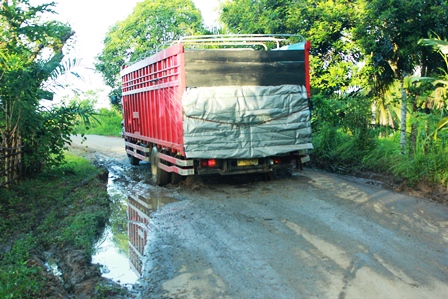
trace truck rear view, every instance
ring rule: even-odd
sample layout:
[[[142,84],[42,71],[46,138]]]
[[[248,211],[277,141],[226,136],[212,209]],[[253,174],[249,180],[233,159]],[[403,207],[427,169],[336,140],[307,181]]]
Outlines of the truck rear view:
[[[158,185],[178,182],[183,176],[215,174],[227,175],[255,173],[271,173],[275,170],[301,166],[308,158],[307,151],[312,149],[309,103],[310,92],[309,75],[309,42],[302,39],[291,45],[287,42],[292,38],[298,40],[300,36],[282,35],[220,35],[187,37],[175,42],[169,47],[137,63],[124,67],[121,72],[122,82],[123,132],[127,154],[131,163],[135,165],[142,161],[150,161],[153,178]]]

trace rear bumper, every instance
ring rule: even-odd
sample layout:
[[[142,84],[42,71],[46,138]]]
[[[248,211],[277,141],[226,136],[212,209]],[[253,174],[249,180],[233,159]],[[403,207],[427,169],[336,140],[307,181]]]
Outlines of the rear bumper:
[[[201,167],[197,167],[197,175],[208,175],[212,174],[227,175],[250,174],[261,173],[266,173],[274,171],[276,169],[293,169],[295,166],[294,160],[289,156],[285,156],[283,157],[276,157],[258,158],[258,165],[238,166],[237,159],[218,160],[216,167],[205,168]],[[273,159],[277,159],[276,163]]]

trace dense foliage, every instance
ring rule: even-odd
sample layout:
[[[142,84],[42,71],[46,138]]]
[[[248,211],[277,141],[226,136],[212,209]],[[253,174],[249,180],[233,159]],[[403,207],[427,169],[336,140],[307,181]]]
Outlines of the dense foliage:
[[[85,111],[76,105],[51,109],[43,109],[40,105],[40,100],[52,100],[54,88],[57,83],[56,78],[68,70],[71,63],[64,59],[64,53],[70,46],[71,37],[74,33],[69,25],[51,20],[48,16],[55,12],[52,9],[54,3],[32,6],[28,0],[13,0],[0,3],[0,148],[2,148],[0,159],[5,168],[0,171],[1,176],[0,184],[15,182],[23,173],[38,172],[46,166],[62,162],[62,153],[67,143],[76,118],[74,115],[80,113],[87,122],[90,111]]]
[[[119,21],[110,29],[105,38],[104,43],[104,49],[97,58],[96,68],[102,75],[107,85],[112,88],[110,95],[112,104],[119,106],[121,97],[120,82],[120,68],[127,63],[137,61],[144,58],[149,54],[154,53],[168,42],[185,35],[192,35],[203,31],[203,21],[200,11],[196,8],[191,0],[146,0],[138,3],[133,13],[123,21]]]

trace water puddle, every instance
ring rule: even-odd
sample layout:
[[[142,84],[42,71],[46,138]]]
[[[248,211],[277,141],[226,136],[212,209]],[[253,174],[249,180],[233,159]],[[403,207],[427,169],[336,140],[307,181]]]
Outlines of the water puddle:
[[[44,255],[45,253],[46,260],[44,264],[47,271],[57,277],[61,280],[62,280],[62,272],[59,268],[56,260],[50,252],[45,252]]]
[[[129,182],[123,186],[119,186],[119,184],[114,182],[114,175],[110,176],[108,186],[108,193],[113,203],[111,217],[102,237],[95,246],[95,253],[92,257],[92,263],[100,264],[103,276],[130,288],[137,282],[143,270],[145,257],[145,248],[148,239],[148,235],[151,231],[150,221],[151,213],[162,207],[166,204],[178,201],[170,197],[157,195],[155,189],[158,188],[150,185],[138,184],[131,187],[136,182]]]

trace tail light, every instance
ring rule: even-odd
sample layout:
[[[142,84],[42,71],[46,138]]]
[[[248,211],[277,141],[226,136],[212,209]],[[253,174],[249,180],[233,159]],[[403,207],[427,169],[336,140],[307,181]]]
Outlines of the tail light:
[[[291,162],[291,158],[287,156],[283,156],[285,157],[274,157],[270,159],[269,160],[269,164],[272,165],[282,164],[289,163]]]
[[[212,168],[217,166],[217,164],[216,159],[208,159],[204,160],[201,160],[200,164],[202,168]]]

